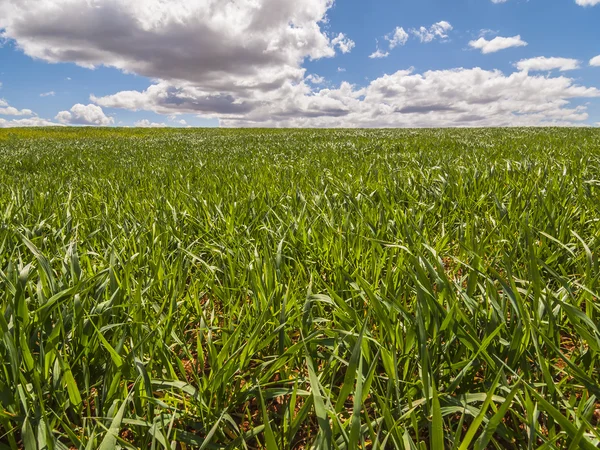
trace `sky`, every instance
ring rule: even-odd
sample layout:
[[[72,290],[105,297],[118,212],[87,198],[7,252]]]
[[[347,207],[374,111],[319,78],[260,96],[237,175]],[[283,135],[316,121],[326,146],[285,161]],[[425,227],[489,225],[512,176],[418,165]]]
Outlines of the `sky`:
[[[0,128],[20,126],[77,126],[260,127],[470,127],[497,126],[600,126],[600,0],[157,0],[0,0]]]

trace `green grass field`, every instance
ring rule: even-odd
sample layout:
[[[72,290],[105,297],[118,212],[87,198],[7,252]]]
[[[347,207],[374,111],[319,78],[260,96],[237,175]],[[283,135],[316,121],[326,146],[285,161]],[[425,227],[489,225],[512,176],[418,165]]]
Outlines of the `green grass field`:
[[[269,449],[594,449],[600,443],[600,130],[585,129],[279,131],[54,129],[0,130],[0,448],[24,449]]]

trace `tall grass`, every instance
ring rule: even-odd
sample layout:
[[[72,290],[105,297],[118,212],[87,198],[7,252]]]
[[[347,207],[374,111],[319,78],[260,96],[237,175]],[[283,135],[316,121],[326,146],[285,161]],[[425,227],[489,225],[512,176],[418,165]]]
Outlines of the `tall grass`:
[[[600,266],[600,133],[596,130],[555,129],[387,131],[265,131],[259,130],[153,131],[70,129],[0,131],[0,429],[0,448],[50,449],[293,448],[343,449],[598,448],[600,440]]]

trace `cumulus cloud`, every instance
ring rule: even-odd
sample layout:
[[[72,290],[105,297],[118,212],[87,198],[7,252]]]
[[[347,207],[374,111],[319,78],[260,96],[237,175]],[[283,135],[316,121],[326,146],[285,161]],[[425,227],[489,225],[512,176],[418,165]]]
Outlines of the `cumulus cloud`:
[[[307,75],[303,61],[329,57],[352,50],[354,43],[345,34],[324,32],[322,28],[334,0],[227,0],[169,0],[0,0],[0,30],[29,56],[51,62],[73,62],[83,67],[110,66],[154,80],[147,89],[123,91],[104,96],[90,96],[91,105],[78,104],[56,116],[56,120],[65,124],[111,125],[115,121],[103,113],[102,108],[120,108],[135,111],[151,111],[168,116],[188,113],[207,118],[217,118],[222,126],[479,126],[576,124],[589,119],[585,106],[571,106],[570,99],[599,97],[598,89],[578,85],[570,78],[563,76],[537,76],[524,70],[507,73],[477,68],[445,70],[416,73],[412,70],[403,70],[382,76],[361,87],[344,82],[335,87],[313,83],[319,79]],[[442,20],[431,26],[403,32],[422,42],[448,39],[453,26]],[[525,43],[517,36],[513,38],[498,38],[475,45],[485,53]],[[386,38],[386,46],[373,53],[372,58],[387,56],[389,49],[401,45],[407,38],[397,29]],[[503,42],[517,37],[517,44]]]
[[[600,0],[576,0],[576,3],[581,6],[594,6],[600,4]]]
[[[508,1],[506,0],[491,0],[493,4],[494,3],[497,4],[505,3]]]
[[[386,58],[388,55],[389,57],[389,52],[385,52],[383,51],[379,48],[377,48],[373,53],[369,55],[369,58],[373,59]]]
[[[339,48],[341,52],[345,54],[350,52],[355,46],[355,42],[347,37],[342,32],[338,36],[331,40],[331,46]]]
[[[393,32],[385,36],[385,38],[389,43],[389,48],[392,49],[399,45],[405,45],[409,38],[408,33],[401,27],[396,27]]]
[[[598,55],[590,60],[589,65],[590,63],[590,66],[600,67],[600,55]]]
[[[422,26],[418,29],[412,29],[410,30],[412,34],[419,38],[421,42],[426,43],[432,42],[433,40],[438,39],[445,40],[449,38],[447,33],[453,29],[452,25],[445,21],[440,21],[427,28],[427,27]]]
[[[161,114],[184,113],[197,113],[211,115],[243,114],[249,112],[266,99],[271,97],[282,89],[275,89],[269,92],[248,91],[244,97],[240,92],[236,98],[232,93],[220,92],[212,92],[187,84],[176,86],[168,82],[163,81],[151,86],[146,91],[122,91],[116,94],[102,97],[90,96],[91,101],[103,107],[123,108],[134,111],[143,110],[151,110]]]
[[[63,126],[61,125],[41,118],[35,117],[30,118],[8,120],[0,118],[0,128],[26,127],[36,127],[59,126]]]
[[[187,124],[186,120],[182,119],[178,119],[178,115],[177,114],[173,114],[173,115],[168,116],[169,121],[177,123],[181,125],[187,125]]]
[[[311,74],[306,77],[306,81],[307,81],[315,85],[324,84],[326,80],[325,79],[324,77],[314,74]]]
[[[529,44],[522,40],[520,35],[512,37],[496,37],[492,40],[488,40],[482,37],[476,40],[469,41],[469,46],[476,49],[480,49],[483,54],[493,53],[502,50],[513,47],[519,47],[526,46]]]
[[[40,97],[48,97],[52,96],[51,97],[55,96],[55,92],[53,91],[48,91],[50,92],[42,93],[41,92]]]
[[[35,114],[29,109],[24,109],[20,110],[9,105],[4,99],[0,99],[0,115],[11,116],[30,116]]]
[[[150,78],[190,83],[211,91],[273,90],[291,80],[298,82],[305,76],[301,65],[305,58],[316,59],[335,56],[335,47],[342,52],[349,52],[355,44],[342,33],[331,40],[321,27],[334,0],[296,0],[292,1],[270,0],[237,1],[205,0],[194,2],[187,0],[44,0],[1,0],[0,5],[0,25],[6,37],[15,40],[20,48],[29,56],[51,62],[73,62],[84,67],[109,66]]]
[[[545,71],[558,70],[563,72],[566,71],[580,69],[580,63],[577,59],[553,57],[535,57],[537,58],[526,59],[519,61],[515,65],[519,70],[530,71]]]
[[[70,111],[60,111],[55,118],[57,120],[62,124],[81,125],[85,125],[106,126],[114,124],[114,119],[105,115],[101,107],[91,104],[87,105],[77,104],[72,107]]]
[[[409,34],[401,27],[396,27],[394,31],[391,32],[384,36],[384,39],[387,41],[389,50],[391,51],[396,47],[405,45],[409,38]],[[373,53],[369,55],[369,58],[374,59],[381,58],[385,58],[389,55],[389,51],[385,51],[381,49],[379,44],[379,40],[376,40],[376,49]]]
[[[410,70],[403,70],[375,79],[367,87],[359,88],[344,81],[338,88],[315,89],[306,83],[288,83],[280,89],[264,95],[263,101],[243,103],[244,109],[228,108],[223,110],[218,102],[213,104],[221,111],[209,113],[211,102],[192,88],[174,89],[167,84],[155,84],[144,92],[128,91],[95,99],[99,104],[136,110],[144,109],[165,114],[176,112],[195,112],[204,117],[218,117],[222,126],[285,126],[336,127],[340,126],[389,127],[477,126],[552,125],[575,124],[589,119],[585,106],[570,107],[570,99],[600,97],[600,91],[595,88],[576,85],[573,79],[562,76],[555,77],[533,76],[523,70],[506,75],[499,71],[490,71],[477,68],[461,69],[430,71],[420,74]]]
[[[145,128],[157,128],[166,127],[168,126],[164,123],[159,123],[151,122],[147,119],[143,119],[134,123],[135,128],[136,127]]]
[[[20,119],[8,119],[0,118],[0,128],[21,127],[50,126],[57,125],[56,123],[40,118],[30,109],[22,109],[20,110],[9,105],[7,101],[0,98],[0,116],[33,116]],[[0,83],[0,87],[2,87],[2,83]]]

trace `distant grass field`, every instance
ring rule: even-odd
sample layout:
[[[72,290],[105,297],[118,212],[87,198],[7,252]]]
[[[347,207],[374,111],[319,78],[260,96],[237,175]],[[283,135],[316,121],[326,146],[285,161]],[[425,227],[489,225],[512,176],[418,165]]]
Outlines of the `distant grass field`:
[[[141,449],[350,449],[594,449],[600,443],[600,130],[585,129],[427,130],[320,131],[302,130],[154,130],[40,129],[0,131],[0,449]]]

